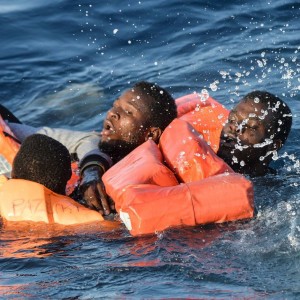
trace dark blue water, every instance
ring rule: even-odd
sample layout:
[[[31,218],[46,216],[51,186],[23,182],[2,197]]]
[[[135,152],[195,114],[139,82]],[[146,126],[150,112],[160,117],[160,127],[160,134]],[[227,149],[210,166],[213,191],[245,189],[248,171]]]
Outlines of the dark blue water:
[[[215,98],[230,108],[245,94],[256,89],[267,90],[279,96],[288,103],[292,110],[294,118],[291,136],[274,164],[280,173],[255,180],[255,191],[258,216],[249,222],[226,225],[169,230],[154,236],[133,239],[123,227],[113,231],[93,227],[67,228],[24,225],[0,229],[0,296],[6,299],[163,299],[168,298],[235,299],[300,299],[300,169],[299,98],[300,6],[299,1],[286,0],[220,1],[189,1],[161,0],[157,1],[17,0],[0,0],[0,102],[10,108],[22,120],[32,125],[45,125],[85,130],[100,129],[104,114],[118,94],[139,80],[153,81],[166,88],[176,97],[205,88]]]

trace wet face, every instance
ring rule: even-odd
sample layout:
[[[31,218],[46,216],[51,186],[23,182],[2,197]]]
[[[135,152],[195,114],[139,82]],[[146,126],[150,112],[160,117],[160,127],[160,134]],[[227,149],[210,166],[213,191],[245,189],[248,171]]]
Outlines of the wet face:
[[[230,112],[227,123],[224,126],[221,134],[220,147],[217,154],[224,159],[228,164],[232,165],[236,164],[242,167],[247,163],[251,168],[251,164],[256,164],[260,161],[263,163],[268,151],[272,148],[272,135],[274,130],[271,125],[272,113],[270,109],[265,105],[260,103],[258,100],[243,100]]]
[[[103,129],[101,133],[101,140],[100,147],[102,144],[102,150],[110,152],[108,148],[112,148],[111,151],[115,151],[118,148],[128,148],[133,149],[144,142],[147,138],[146,137],[147,130],[149,127],[149,114],[147,106],[149,99],[137,91],[129,90],[123,94],[113,103],[113,107],[108,111],[103,124]]]

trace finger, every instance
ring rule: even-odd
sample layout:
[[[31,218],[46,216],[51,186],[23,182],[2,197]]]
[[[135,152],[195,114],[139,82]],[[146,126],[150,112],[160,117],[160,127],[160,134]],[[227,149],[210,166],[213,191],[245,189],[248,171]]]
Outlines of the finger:
[[[87,204],[90,208],[95,209],[101,213],[102,214],[104,213],[103,206],[102,208],[101,202],[101,198],[99,194],[96,186],[91,185],[91,186],[88,187],[84,193],[84,198]]]
[[[115,211],[115,204],[113,200],[109,197],[108,198],[109,205],[112,211]]]
[[[108,201],[108,197],[104,188],[103,184],[99,183],[97,183],[97,188],[98,192],[100,195],[101,204],[103,208],[105,216],[111,213],[111,211],[110,206]]]

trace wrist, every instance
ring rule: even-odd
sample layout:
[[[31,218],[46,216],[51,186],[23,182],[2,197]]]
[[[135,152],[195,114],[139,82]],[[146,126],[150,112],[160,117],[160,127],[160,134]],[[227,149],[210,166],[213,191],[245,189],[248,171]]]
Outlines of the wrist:
[[[96,165],[92,165],[84,169],[82,173],[81,171],[81,184],[79,184],[83,187],[87,187],[95,183],[102,182],[103,169]]]
[[[99,163],[95,162],[91,162],[86,164],[85,163],[84,169],[83,167],[80,171],[80,175],[83,176],[88,172],[98,172],[101,177],[105,172],[105,170],[104,166]]]
[[[87,156],[79,162],[80,175],[82,175],[85,170],[93,166],[97,166],[102,169],[101,171],[101,175],[102,174],[111,167],[111,161],[109,161],[104,157],[103,157],[99,155],[93,154]]]

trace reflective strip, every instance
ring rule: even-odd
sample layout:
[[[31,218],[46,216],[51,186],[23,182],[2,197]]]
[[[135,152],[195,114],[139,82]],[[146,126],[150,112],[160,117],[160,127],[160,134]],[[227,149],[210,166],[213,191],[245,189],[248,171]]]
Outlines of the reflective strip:
[[[130,217],[128,213],[120,211],[120,214],[119,215],[121,219],[122,220],[126,227],[129,231],[133,229],[132,228]]]

